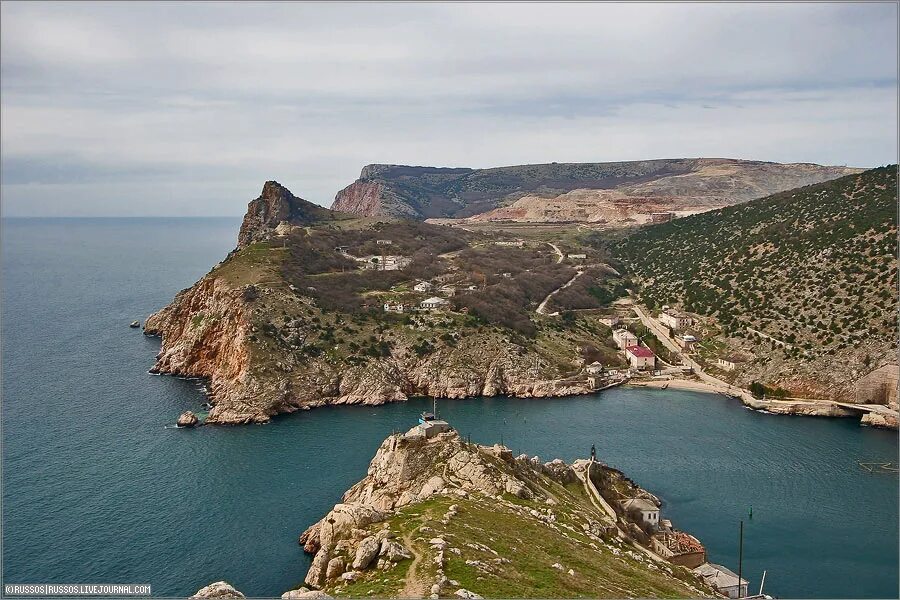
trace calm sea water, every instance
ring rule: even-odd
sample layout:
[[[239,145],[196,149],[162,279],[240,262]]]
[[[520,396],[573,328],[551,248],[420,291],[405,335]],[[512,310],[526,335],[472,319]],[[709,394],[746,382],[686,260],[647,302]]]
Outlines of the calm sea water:
[[[198,409],[203,400],[198,382],[146,374],[160,343],[127,326],[167,303],[178,290],[191,284],[233,247],[239,221],[232,219],[3,220],[2,225],[2,272],[3,582],[149,582],[156,595],[183,596],[214,580],[226,579],[250,596],[275,596],[302,580],[309,562],[296,543],[297,535],[338,501],[342,492],[364,475],[369,460],[386,434],[409,427],[428,400],[378,407],[332,407],[281,417],[268,425],[233,428],[165,429],[183,409]],[[586,456],[593,442],[603,458],[664,499],[663,514],[703,540],[712,560],[737,568],[738,522],[745,519],[744,572],[756,587],[763,569],[768,569],[766,591],[784,597],[898,597],[898,477],[868,474],[856,467],[856,459],[897,461],[897,435],[859,428],[853,421],[780,417],[755,413],[717,395],[618,388],[597,396],[548,400],[481,399],[443,402],[440,409],[462,433],[486,444],[502,440],[514,450],[569,460]]]

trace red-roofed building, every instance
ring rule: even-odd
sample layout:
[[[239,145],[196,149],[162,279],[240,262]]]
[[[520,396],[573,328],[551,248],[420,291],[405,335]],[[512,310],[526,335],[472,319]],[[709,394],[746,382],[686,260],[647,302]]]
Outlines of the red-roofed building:
[[[638,369],[654,369],[656,357],[652,351],[645,347],[637,345],[633,345],[625,348],[626,357],[633,368]]]

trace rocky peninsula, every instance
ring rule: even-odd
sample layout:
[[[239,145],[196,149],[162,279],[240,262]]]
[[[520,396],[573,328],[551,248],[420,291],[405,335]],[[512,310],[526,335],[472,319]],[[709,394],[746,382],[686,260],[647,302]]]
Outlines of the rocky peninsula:
[[[610,332],[594,319],[576,318],[565,327],[532,312],[542,297],[576,273],[570,265],[560,265],[552,249],[541,243],[533,247],[495,246],[496,237],[475,236],[423,223],[371,219],[327,210],[297,197],[272,180],[249,205],[235,249],[195,285],[178,293],[171,304],[146,319],[143,333],[162,337],[161,348],[151,372],[209,379],[210,411],[205,423],[232,424],[268,421],[274,415],[331,404],[380,404],[418,395],[451,398],[479,396],[554,397],[588,393],[608,383],[585,373],[584,364],[599,357],[617,361],[611,340],[599,343]]]

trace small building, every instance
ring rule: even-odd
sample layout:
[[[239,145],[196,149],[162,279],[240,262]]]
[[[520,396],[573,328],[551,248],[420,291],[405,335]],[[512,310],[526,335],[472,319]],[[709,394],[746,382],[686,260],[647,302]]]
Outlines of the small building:
[[[742,598],[747,596],[748,586],[748,581],[742,578],[739,579],[737,575],[725,567],[714,563],[705,563],[692,570],[692,572],[702,578],[706,584],[732,599]]]
[[[347,254],[348,250],[348,246],[338,246],[334,248],[335,251],[341,254]]]
[[[672,221],[674,218],[674,212],[654,212],[650,214],[650,223],[662,223]]]
[[[452,428],[447,421],[435,419],[424,421],[420,420],[420,423],[408,431],[404,436],[408,438],[421,438],[430,439],[442,433],[452,431]]]
[[[727,371],[733,371],[743,363],[746,362],[747,358],[740,354],[730,354],[723,357],[718,358],[716,362],[716,366],[721,369]]]
[[[384,305],[384,312],[393,313],[404,313],[406,309],[405,305],[401,303],[386,302]]]
[[[376,245],[392,245],[392,240],[388,239],[380,239],[376,240]]]
[[[434,286],[429,282],[425,281],[421,281],[414,285],[413,289],[417,292],[427,292],[432,290]]]
[[[503,272],[499,274],[504,278],[510,278],[512,277],[512,273],[510,272]]]
[[[683,349],[689,352],[694,350],[695,345],[697,344],[698,340],[695,336],[688,334],[679,334],[675,336],[675,340],[676,344]]]
[[[478,288],[478,286],[473,284],[474,285],[469,285],[466,289],[469,291],[476,291]]]
[[[632,498],[619,501],[625,513],[632,516],[643,524],[656,528],[659,523],[659,507],[649,500],[644,498]]]
[[[421,308],[427,310],[439,310],[447,308],[450,304],[448,300],[438,297],[431,297],[421,302],[420,305]]]
[[[625,353],[630,365],[635,369],[639,370],[648,369],[654,369],[656,358],[654,353],[649,349],[645,347],[637,345],[633,345],[625,348]]]
[[[604,370],[604,366],[600,363],[595,361],[586,367],[585,370],[589,375],[595,375],[602,374]]]
[[[524,240],[502,240],[500,241],[495,241],[494,244],[499,246],[524,247]]]
[[[700,540],[685,532],[672,530],[670,521],[663,518],[660,522],[660,531],[652,536],[652,550],[670,562],[691,569],[697,568],[706,562],[706,551]]]
[[[628,347],[637,345],[638,341],[637,337],[632,333],[625,329],[618,329],[613,331],[612,337],[618,348],[623,350]]]
[[[619,324],[621,320],[617,315],[608,315],[598,318],[599,322],[611,328]]]
[[[579,260],[583,260],[587,258],[587,255],[583,253],[569,253],[568,255],[567,253],[567,258],[572,259]]]
[[[693,318],[672,308],[662,310],[659,316],[659,320],[662,324],[667,326],[674,330],[678,330],[690,327],[693,323]]]

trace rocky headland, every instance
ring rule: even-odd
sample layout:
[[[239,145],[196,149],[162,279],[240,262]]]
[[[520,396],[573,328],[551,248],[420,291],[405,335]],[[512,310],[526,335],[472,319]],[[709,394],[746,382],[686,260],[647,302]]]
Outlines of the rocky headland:
[[[300,535],[299,543],[314,557],[304,583],[336,596],[419,597],[537,597],[551,593],[556,597],[695,597],[715,595],[686,568],[667,562],[647,548],[653,545],[646,531],[621,508],[623,500],[638,498],[658,506],[659,500],[610,467],[590,460],[541,462],[537,457],[516,456],[506,446],[482,446],[465,440],[452,430],[433,435],[418,425],[405,434],[393,434],[382,443],[371,463],[366,476],[345,493],[340,503]]]
[[[272,180],[250,204],[240,230],[237,247],[196,284],[178,293],[172,302],[146,320],[143,333],[163,338],[152,372],[207,379],[211,407],[206,424],[262,423],[279,414],[331,404],[381,404],[419,395],[449,398],[480,396],[556,397],[587,393],[597,388],[597,381],[584,373],[578,349],[592,346],[604,331],[594,320],[577,321],[572,328],[549,327],[529,336],[469,314],[467,309],[435,311],[409,310],[406,315],[385,314],[377,295],[410,288],[416,277],[406,271],[361,270],[337,244],[364,235],[377,236],[372,220],[322,209],[300,199]],[[428,245],[432,239],[412,227],[425,228],[425,233],[446,229],[419,223],[394,223],[393,236],[403,235],[422,247],[413,253],[425,273],[445,272],[434,279],[459,276],[460,271]],[[318,272],[296,276],[292,270],[310,269],[309,264],[325,264]],[[544,247],[548,267],[560,272],[551,249]],[[361,307],[340,305],[351,300],[365,304]],[[332,296],[324,297],[325,285],[335,289]],[[498,285],[512,282],[495,274]],[[514,248],[506,251],[531,256],[528,252]],[[571,275],[562,270],[560,284]]]

